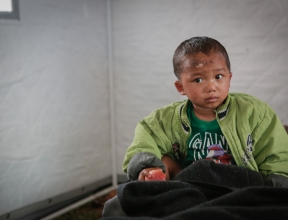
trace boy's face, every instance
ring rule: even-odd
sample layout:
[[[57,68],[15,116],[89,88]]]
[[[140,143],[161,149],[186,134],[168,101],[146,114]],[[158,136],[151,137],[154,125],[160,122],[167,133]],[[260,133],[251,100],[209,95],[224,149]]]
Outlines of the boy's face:
[[[195,111],[210,111],[210,110],[214,111],[217,107],[223,103],[227,96],[229,91],[232,74],[228,69],[225,58],[219,53],[215,53],[211,52],[208,56],[202,53],[199,53],[195,55],[189,55],[184,63],[183,72],[180,73],[180,79],[175,82],[175,85],[178,91],[182,95],[186,95],[193,104]]]

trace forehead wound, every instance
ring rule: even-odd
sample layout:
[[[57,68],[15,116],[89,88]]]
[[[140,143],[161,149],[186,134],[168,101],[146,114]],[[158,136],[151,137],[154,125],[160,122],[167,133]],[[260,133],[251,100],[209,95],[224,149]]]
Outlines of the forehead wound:
[[[213,62],[211,59],[210,61],[204,60],[189,60],[189,67],[192,68],[199,68],[209,64],[213,64]]]

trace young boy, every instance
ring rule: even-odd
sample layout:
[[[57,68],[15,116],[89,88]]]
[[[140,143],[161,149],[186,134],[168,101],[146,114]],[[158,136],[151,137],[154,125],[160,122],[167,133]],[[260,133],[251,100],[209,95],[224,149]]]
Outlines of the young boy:
[[[230,63],[228,55],[224,47],[216,40],[206,37],[195,37],[182,42],[176,50],[173,58],[174,72],[177,78],[175,86],[179,94],[187,96],[187,101],[177,102],[154,111],[137,125],[133,142],[127,150],[124,160],[123,169],[127,174],[129,180],[143,180],[151,178],[150,170],[161,170],[166,173],[166,180],[172,179],[182,169],[199,160],[212,160],[218,163],[242,166],[261,173],[267,185],[288,187],[288,136],[282,124],[272,109],[265,103],[254,97],[244,94],[229,94],[230,83],[232,75],[230,68]],[[102,217],[113,216],[126,216],[116,196],[105,203]]]
[[[187,96],[187,101],[177,102],[154,111],[137,125],[133,142],[127,150],[123,164],[123,169],[130,180],[144,180],[151,177],[149,171],[156,169],[162,169],[166,174],[166,180],[170,179],[182,169],[198,160],[212,160],[218,163],[230,164],[247,167],[252,170],[258,171],[274,186],[285,185],[282,178],[288,177],[288,137],[282,124],[272,109],[265,103],[254,97],[244,94],[229,94],[230,83],[232,75],[229,58],[225,48],[217,40],[207,37],[194,37],[181,43],[175,51],[173,59],[174,72],[177,78],[174,86],[181,95]]]

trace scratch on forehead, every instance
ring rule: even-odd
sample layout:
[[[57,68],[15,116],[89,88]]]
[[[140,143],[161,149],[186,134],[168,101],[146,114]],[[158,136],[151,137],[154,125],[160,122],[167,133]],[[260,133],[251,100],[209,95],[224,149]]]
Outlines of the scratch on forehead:
[[[204,66],[208,64],[213,64],[213,61],[209,60],[211,61],[201,60],[190,60],[189,63],[191,65],[188,65],[192,68],[199,68]]]
[[[204,63],[202,62],[200,62],[194,67],[199,68],[204,66]]]

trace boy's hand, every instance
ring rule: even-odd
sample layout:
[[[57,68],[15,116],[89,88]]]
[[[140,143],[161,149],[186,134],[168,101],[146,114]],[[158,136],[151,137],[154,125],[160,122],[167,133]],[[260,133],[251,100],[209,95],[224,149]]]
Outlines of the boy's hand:
[[[175,161],[169,156],[168,155],[164,155],[161,160],[162,160],[163,164],[165,165],[166,171],[166,180],[170,180],[171,179],[182,170],[182,167]]]
[[[149,167],[151,168],[146,168],[144,169],[139,173],[138,180],[148,181],[152,180],[160,180],[160,178],[156,173],[159,172],[160,172],[164,175],[161,176],[161,181],[162,180],[165,180],[165,175],[162,170],[161,168],[157,167]],[[155,178],[155,176],[152,175],[155,174],[157,175],[156,178],[157,179],[153,179]],[[151,174],[150,171],[153,171]],[[157,172],[153,172],[156,171],[157,171]]]

